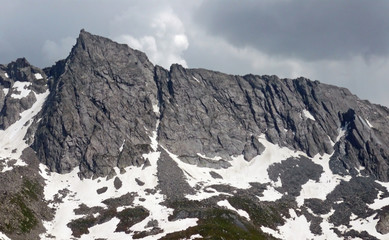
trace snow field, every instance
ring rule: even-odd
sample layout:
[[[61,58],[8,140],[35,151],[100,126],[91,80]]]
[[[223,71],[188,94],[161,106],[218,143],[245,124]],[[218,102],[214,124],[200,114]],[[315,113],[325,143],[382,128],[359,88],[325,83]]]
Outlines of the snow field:
[[[317,182],[310,179],[307,183],[303,185],[300,194],[296,199],[298,206],[301,207],[304,203],[305,199],[313,198],[317,198],[325,201],[327,195],[333,191],[338,184],[342,181],[346,181],[347,182],[351,180],[351,176],[342,177],[342,176],[335,174],[334,175],[330,169],[329,164],[330,159],[333,154],[324,154],[322,155],[318,154],[311,158],[310,159],[316,164],[322,166],[323,172],[320,178]],[[346,129],[338,129],[339,134],[334,144],[332,141],[332,147],[345,135]]]
[[[283,194],[282,194],[275,189],[274,186],[272,186],[268,185],[266,189],[265,191],[264,189],[263,196],[257,198],[261,201],[274,201],[278,200],[282,198]]]
[[[377,210],[389,205],[389,200],[388,196],[387,198],[381,198],[381,194],[383,194],[382,190],[381,192],[380,190],[378,194],[377,193],[377,198],[373,201],[375,202],[367,206],[371,209],[376,210]]]
[[[203,187],[194,195],[187,195],[186,198],[193,200],[202,200],[223,193],[210,193],[205,191],[207,187],[216,184],[223,184],[242,189],[247,189],[251,187],[250,182],[267,183],[273,182],[269,178],[267,170],[269,166],[275,163],[279,163],[290,157],[297,157],[301,155],[306,155],[302,152],[294,151],[284,147],[280,147],[267,141],[264,135],[262,135],[257,139],[265,146],[265,150],[261,155],[257,156],[249,162],[245,161],[243,155],[235,156],[232,157],[232,161],[229,162],[232,166],[226,169],[221,169],[201,168],[181,161],[178,156],[170,152],[166,149],[162,147],[183,171],[186,177],[188,184],[192,187],[199,185]],[[262,197],[272,199],[278,193],[274,188],[264,193],[270,196],[266,195]],[[213,171],[222,176],[222,179],[215,179],[210,175],[209,171]],[[198,154],[199,156],[216,161],[222,158],[218,157],[211,158]]]
[[[101,238],[102,239],[129,239],[129,236],[123,232],[113,232],[116,228],[117,224],[121,221],[118,218],[114,217],[109,221],[102,224],[97,225],[90,228],[89,229],[89,234],[85,234],[81,236],[82,237],[78,239],[84,240],[97,239]],[[106,237],[109,236],[109,238]]]
[[[16,160],[15,166],[24,166],[27,164],[20,159],[23,150],[29,146],[25,142],[24,138],[26,134],[28,129],[32,123],[32,121],[36,114],[38,114],[42,107],[44,102],[49,94],[49,89],[45,93],[39,94],[35,94],[37,100],[30,109],[26,110],[20,114],[20,119],[16,122],[4,130],[0,130],[0,155],[2,158],[0,161],[6,166],[8,161],[12,160]],[[12,167],[4,167],[2,172],[8,171],[13,169]]]
[[[305,199],[313,198],[317,198],[325,201],[327,195],[333,191],[338,184],[342,181],[348,182],[351,178],[350,176],[343,177],[339,175],[333,174],[329,167],[329,162],[332,155],[328,154],[322,155],[318,154],[312,158],[311,158],[314,163],[323,167],[323,172],[320,178],[317,182],[310,179],[308,182],[303,185],[300,194],[296,199],[298,206],[301,207],[304,203]]]
[[[323,221],[320,225],[322,229],[322,235],[315,235],[311,233],[310,228],[310,224],[304,215],[297,216],[296,212],[290,208],[289,213],[291,217],[286,219],[285,224],[279,227],[275,230],[265,227],[261,227],[261,230],[277,238],[284,239],[309,239],[326,240],[328,239],[335,240],[339,239],[340,240],[344,238],[339,238],[336,234],[332,229],[334,225],[328,222],[328,217],[333,214],[333,211],[326,215],[320,215],[323,217]]]
[[[360,232],[366,231],[367,232],[378,239],[387,240],[389,239],[389,234],[386,234],[384,235],[378,232],[377,231],[375,227],[376,226],[378,221],[379,221],[379,218],[375,219],[376,214],[374,214],[364,219],[361,218],[350,221],[350,224],[352,228]]]
[[[148,210],[150,215],[142,221],[132,226],[129,230],[136,231],[144,231],[151,230],[152,227],[146,229],[146,225],[153,220],[158,220],[158,225],[164,232],[143,238],[144,239],[157,239],[164,236],[169,233],[185,230],[189,227],[196,226],[198,219],[194,218],[184,219],[170,222],[168,218],[174,210],[160,204],[164,201],[165,197],[158,191],[154,194],[147,193],[147,189],[156,189],[158,185],[157,170],[157,164],[160,154],[157,150],[158,146],[156,130],[151,137],[153,152],[143,155],[144,158],[149,160],[151,166],[144,169],[132,166],[125,168],[125,173],[121,174],[118,168],[114,169],[122,182],[122,187],[118,189],[114,189],[114,178],[109,180],[104,178],[94,179],[86,179],[80,180],[77,175],[80,170],[76,169],[67,174],[52,173],[48,176],[46,166],[40,164],[41,174],[45,179],[47,184],[44,190],[45,199],[49,201],[54,200],[55,195],[62,189],[68,189],[69,193],[64,199],[62,203],[51,203],[51,207],[57,209],[54,219],[52,221],[43,223],[48,232],[39,236],[44,239],[51,235],[58,239],[71,239],[71,229],[67,227],[67,223],[75,219],[83,217],[82,215],[75,215],[74,211],[80,204],[84,204],[89,207],[100,206],[106,208],[106,206],[101,202],[107,199],[120,197],[130,192],[137,193],[134,202],[131,207],[141,206]],[[119,221],[116,217],[107,222],[90,228],[89,233],[82,235],[81,239],[91,239],[100,238],[116,240],[117,239],[131,239],[133,234],[128,235],[122,232],[116,233],[114,231]],[[97,190],[103,187],[108,187],[107,191],[101,194],[97,194]],[[141,179],[145,184],[141,186],[136,183],[135,178]],[[122,205],[117,211],[125,209]]]
[[[156,189],[158,185],[157,170],[157,164],[160,154],[157,150],[160,145],[178,165],[182,169],[188,183],[191,187],[202,186],[197,194],[185,196],[191,200],[201,200],[222,194],[231,195],[227,193],[218,192],[210,186],[217,184],[223,184],[242,189],[251,188],[250,182],[269,184],[261,197],[257,197],[261,201],[274,201],[279,199],[283,196],[275,189],[282,186],[281,179],[275,182],[270,180],[267,170],[272,164],[281,162],[290,157],[304,156],[310,159],[315,163],[323,167],[323,172],[318,182],[310,180],[302,186],[302,190],[296,200],[299,207],[303,205],[305,199],[314,198],[325,200],[327,195],[342,181],[349,181],[351,177],[343,177],[333,174],[329,167],[330,154],[319,155],[309,158],[305,153],[278,146],[267,141],[262,134],[258,139],[265,147],[265,151],[250,162],[245,161],[242,155],[232,157],[231,167],[224,169],[201,168],[181,161],[176,155],[170,152],[157,142],[157,132],[153,131],[150,137],[153,151],[143,156],[152,165],[143,169],[136,167],[127,167],[124,174],[119,174],[119,169],[115,169],[118,177],[122,180],[123,186],[117,190],[113,187],[113,180],[99,179],[94,180],[88,179],[80,180],[77,175],[78,169],[64,175],[53,173],[47,175],[45,166],[41,164],[41,174],[46,179],[45,200],[52,200],[59,190],[68,189],[70,193],[63,199],[63,203],[52,204],[57,210],[54,220],[44,224],[48,231],[40,237],[44,240],[48,233],[59,239],[71,239],[71,230],[65,225],[72,220],[83,216],[74,214],[73,210],[83,203],[90,207],[97,206],[107,207],[101,202],[106,199],[119,197],[129,192],[135,192],[137,195],[132,205],[127,207],[141,206],[148,210],[150,214],[147,218],[131,227],[130,231],[147,231],[153,228],[145,226],[152,220],[158,220],[158,227],[165,230],[161,233],[143,238],[144,239],[156,239],[173,232],[182,231],[197,224],[198,218],[183,219],[172,222],[167,219],[174,210],[161,205],[165,198],[158,190],[155,194],[148,194],[145,189]],[[327,221],[334,211],[324,215],[319,215],[324,219],[320,225],[323,233],[319,235],[315,235],[310,232],[310,224],[304,215],[297,216],[295,210],[290,209],[290,218],[286,218],[286,223],[275,230],[261,226],[262,231],[282,239],[340,239],[333,230],[335,226]],[[81,239],[94,239],[98,238],[115,239],[131,239],[134,234],[117,233],[113,232],[119,222],[118,218],[113,218],[108,222],[89,228],[89,234],[82,235]],[[375,226],[378,220],[373,215],[366,219],[352,219],[350,224],[359,231],[366,230],[370,234],[380,239],[389,239],[388,235],[382,235],[375,230]],[[219,206],[229,209],[250,220],[249,214],[243,210],[234,208],[227,200],[217,202]],[[389,204],[387,199],[378,199],[372,204],[368,206],[373,209],[378,209]],[[214,179],[210,174],[211,170],[222,176],[222,179]],[[208,157],[199,153],[198,156],[211,160],[218,161],[220,157]],[[96,190],[103,187],[109,187],[106,192],[99,195]],[[338,141],[345,135],[345,129],[339,131]],[[135,178],[137,178],[146,183],[142,187],[136,183]],[[157,105],[153,105],[153,109],[156,113],[160,110]],[[189,239],[201,238],[201,235],[194,235]],[[116,211],[124,210],[126,206],[121,206]],[[385,183],[380,184],[389,189],[389,184]],[[344,227],[343,231],[349,229]],[[123,151],[121,146],[119,151]],[[342,227],[337,228],[342,231]]]
[[[314,198],[325,200],[328,194],[332,192],[337,185],[342,181],[350,181],[350,176],[344,177],[332,173],[329,167],[329,162],[332,154],[317,155],[312,158],[308,157],[305,153],[298,151],[293,151],[287,148],[282,148],[267,141],[263,135],[257,139],[265,146],[265,150],[261,155],[256,157],[250,162],[245,161],[242,156],[233,157],[230,162],[232,166],[226,169],[218,169],[202,168],[180,161],[179,157],[165,149],[171,157],[183,171],[190,186],[194,187],[200,185],[201,188],[196,195],[187,195],[186,198],[193,200],[200,200],[226,193],[220,193],[212,190],[209,186],[216,184],[225,184],[242,189],[246,189],[250,187],[250,182],[269,183],[262,197],[257,197],[261,201],[275,201],[281,198],[282,194],[275,189],[282,186],[280,178],[277,182],[271,181],[267,173],[268,167],[275,163],[279,163],[290,157],[296,157],[303,156],[309,158],[316,164],[322,166],[323,171],[318,182],[310,180],[302,186],[301,194],[296,198],[299,208],[303,205],[305,199]],[[291,218],[285,219],[286,223],[275,230],[264,227],[260,228],[264,231],[276,237],[283,239],[340,239],[333,230],[335,226],[327,220],[334,212],[334,210],[324,215],[319,215],[324,219],[320,225],[323,233],[320,235],[314,235],[309,231],[310,224],[304,215],[298,216],[295,211],[291,209],[290,212]],[[249,216],[232,207],[226,199],[217,203],[222,206],[234,211],[243,216],[248,218]],[[372,207],[381,207],[388,201],[382,200],[376,200]],[[209,173],[211,170],[222,176],[222,179],[213,179]],[[345,134],[345,129],[339,129],[339,135],[336,141],[339,141]],[[216,157],[210,158],[198,153],[198,156],[211,160],[219,160],[222,158]],[[368,232],[372,231],[372,227],[364,227]],[[360,223],[361,220],[354,220],[354,224]],[[373,226],[377,223],[368,223]],[[374,230],[373,235],[378,233]]]

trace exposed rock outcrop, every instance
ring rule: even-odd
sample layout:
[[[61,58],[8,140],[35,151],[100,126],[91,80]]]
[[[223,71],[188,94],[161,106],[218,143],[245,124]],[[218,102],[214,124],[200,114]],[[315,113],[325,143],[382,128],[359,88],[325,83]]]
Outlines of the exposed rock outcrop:
[[[33,146],[40,158],[52,171],[67,172],[78,166],[83,177],[98,176],[106,176],[112,172],[114,167],[119,167],[142,164],[141,154],[147,152],[147,146],[150,142],[149,136],[156,125],[157,116],[152,107],[157,104],[157,90],[153,74],[154,67],[149,61],[144,53],[131,49],[126,45],[117,44],[108,39],[92,35],[82,30],[80,35],[68,58],[64,61],[58,62],[49,72],[54,73],[54,79],[51,85],[51,93],[44,108]]]

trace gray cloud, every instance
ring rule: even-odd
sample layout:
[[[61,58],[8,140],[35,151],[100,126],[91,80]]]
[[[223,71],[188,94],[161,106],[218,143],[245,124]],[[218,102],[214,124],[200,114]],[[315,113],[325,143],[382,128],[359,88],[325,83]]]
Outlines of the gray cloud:
[[[205,1],[197,12],[197,18],[202,27],[206,29],[209,34],[221,36],[236,46],[251,46],[268,54],[292,57],[308,60],[337,59],[346,59],[356,55],[360,55],[368,58],[372,56],[386,56],[389,52],[389,2],[384,0],[371,1],[359,0],[330,0],[322,1],[300,0],[293,1],[287,0],[243,1],[219,0]]]
[[[46,0],[28,1],[18,0],[2,0],[0,5],[2,9],[0,16],[0,63],[6,63],[23,56],[27,58],[30,62],[40,67],[44,67],[52,65],[55,54],[48,54],[47,51],[50,47],[58,53],[64,53],[56,56],[64,58],[68,51],[58,48],[68,46],[69,38],[70,37],[75,39],[78,35],[79,31],[83,28],[92,33],[112,38],[116,37],[123,34],[131,34],[132,36],[139,37],[149,34],[152,29],[150,25],[150,19],[161,11],[170,7],[166,0],[150,0],[152,1],[133,0],[129,1],[125,0],[108,1],[98,0],[85,0],[81,1],[77,0],[58,1]]]

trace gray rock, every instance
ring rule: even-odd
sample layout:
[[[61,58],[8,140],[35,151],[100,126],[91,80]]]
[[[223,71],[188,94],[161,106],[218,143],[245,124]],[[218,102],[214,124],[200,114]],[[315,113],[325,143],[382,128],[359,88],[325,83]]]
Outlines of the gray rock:
[[[314,163],[309,159],[305,157],[301,157],[299,158],[290,158],[285,161],[271,165],[268,169],[269,178],[276,183],[279,177],[282,183],[282,187],[278,189],[281,192],[287,192],[289,196],[299,196],[303,184],[304,184],[310,180],[319,181],[320,177],[323,172],[323,167]]]
[[[179,159],[184,162],[190,164],[195,165],[199,167],[212,168],[216,169],[227,168],[231,166],[231,165],[229,162],[222,159],[220,160],[212,160],[208,159],[198,156],[179,156]]]
[[[143,186],[145,183],[137,178],[135,178],[136,183],[140,186]]]
[[[211,176],[212,177],[215,179],[223,179],[223,177],[217,173],[213,171],[210,171],[209,173]]]
[[[187,194],[194,194],[195,192],[185,180],[184,172],[178,167],[176,163],[162,148],[160,158],[157,163],[157,176],[159,181],[158,185],[161,190],[161,193],[169,197],[169,199],[182,199]]]
[[[154,227],[158,227],[158,221],[156,220],[150,220],[146,225],[145,227],[148,228]]]
[[[80,176],[88,178],[94,176],[107,176],[114,167],[123,167],[131,165],[141,165],[144,161],[140,155],[150,150],[143,147],[150,143],[149,137],[156,125],[157,114],[153,112],[153,104],[157,104],[157,89],[153,74],[154,68],[144,53],[131,49],[126,45],[115,43],[108,39],[92,35],[82,30],[80,35],[68,58],[64,61],[59,62],[47,72],[53,73],[54,80],[50,85],[51,92],[44,107],[41,120],[38,125],[32,146],[39,156],[42,162],[46,163],[51,170],[63,173],[69,172],[75,167],[80,167]],[[124,142],[123,151],[119,150]]]
[[[243,154],[246,161],[251,161],[255,156],[260,155],[262,154],[265,149],[265,148],[262,143],[259,142],[258,139],[253,136],[251,137],[251,141],[244,146]]]
[[[115,189],[120,189],[122,186],[122,182],[119,177],[115,177],[114,181],[114,185]]]
[[[377,231],[382,234],[386,234],[389,233],[389,207],[387,206],[386,206],[381,214],[380,213],[379,220],[376,226]]]
[[[98,189],[95,191],[99,194],[105,193],[108,189],[108,187],[103,187]]]

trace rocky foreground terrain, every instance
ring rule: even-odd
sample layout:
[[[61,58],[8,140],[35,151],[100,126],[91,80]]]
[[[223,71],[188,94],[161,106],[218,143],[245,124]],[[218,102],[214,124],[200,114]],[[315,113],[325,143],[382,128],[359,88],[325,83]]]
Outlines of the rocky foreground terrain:
[[[345,89],[302,78],[294,79],[280,79],[276,76],[238,76],[202,69],[188,69],[173,64],[169,70],[152,64],[144,53],[82,30],[69,56],[49,68],[41,69],[33,66],[24,58],[0,67],[0,239],[273,239],[389,239],[389,109],[360,99]]]

